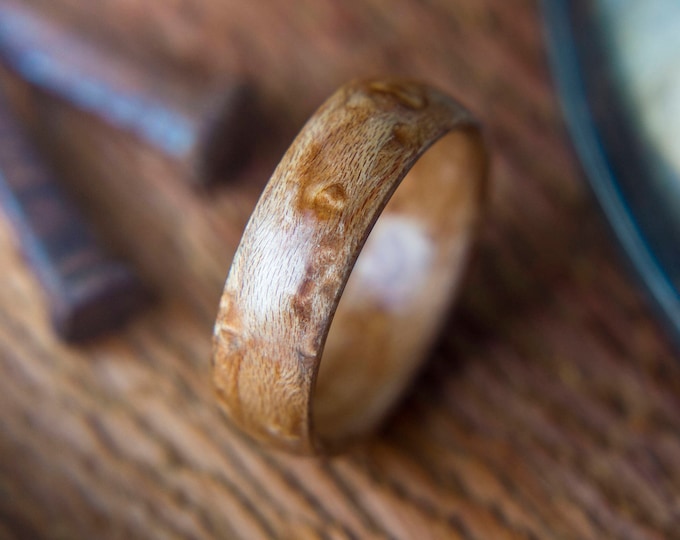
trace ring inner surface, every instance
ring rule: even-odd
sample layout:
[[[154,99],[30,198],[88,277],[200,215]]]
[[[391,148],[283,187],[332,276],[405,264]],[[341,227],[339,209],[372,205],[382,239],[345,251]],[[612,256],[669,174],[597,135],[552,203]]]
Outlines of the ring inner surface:
[[[448,134],[438,141],[419,159],[393,195],[371,232],[350,276],[332,322],[319,368],[312,407],[312,421],[317,437],[330,446],[368,431],[388,413],[396,398],[412,378],[437,336],[463,269],[480,204],[484,172],[484,157],[479,135],[470,131],[457,131]]]

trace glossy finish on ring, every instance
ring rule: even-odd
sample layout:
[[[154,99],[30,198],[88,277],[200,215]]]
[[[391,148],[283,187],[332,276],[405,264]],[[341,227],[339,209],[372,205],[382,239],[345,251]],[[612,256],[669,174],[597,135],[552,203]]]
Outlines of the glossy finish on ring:
[[[283,158],[266,187],[248,223],[225,284],[214,331],[213,374],[219,401],[236,425],[267,445],[305,455],[333,451],[373,429],[386,415],[433,344],[450,303],[482,205],[486,173],[486,155],[477,124],[466,109],[445,94],[417,82],[376,80],[349,83],[332,95],[308,121]]]

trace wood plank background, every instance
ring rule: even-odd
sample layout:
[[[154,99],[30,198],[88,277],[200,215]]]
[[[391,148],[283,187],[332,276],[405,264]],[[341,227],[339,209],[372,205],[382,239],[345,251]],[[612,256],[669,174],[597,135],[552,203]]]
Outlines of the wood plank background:
[[[76,30],[107,42],[135,60],[206,86],[234,74],[248,74],[259,87],[265,119],[251,165],[237,179],[206,194],[191,190],[177,165],[143,144],[58,101],[19,86],[44,146],[56,159],[66,182],[113,248],[133,261],[157,295],[154,305],[120,333],[84,347],[67,347],[52,337],[36,283],[26,269],[4,220],[0,229],[0,538],[85,538],[235,538],[680,539],[680,368],[676,356],[629,275],[591,198],[568,142],[548,70],[537,3],[531,0],[332,1],[132,0],[26,0]],[[473,109],[485,123],[493,154],[492,192],[487,219],[460,300],[429,363],[381,432],[343,456],[315,461],[266,452],[234,432],[216,407],[209,378],[210,335],[220,290],[241,231],[266,179],[303,120],[341,83],[354,77],[386,73],[419,77],[451,92]]]

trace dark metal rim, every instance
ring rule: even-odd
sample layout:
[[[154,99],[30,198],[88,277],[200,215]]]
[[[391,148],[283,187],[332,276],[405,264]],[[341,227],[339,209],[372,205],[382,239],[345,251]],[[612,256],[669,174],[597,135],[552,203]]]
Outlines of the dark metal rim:
[[[666,269],[661,266],[648,241],[651,232],[637,219],[633,208],[622,192],[594,120],[588,101],[574,37],[570,22],[569,0],[542,0],[543,12],[547,28],[546,36],[553,73],[572,140],[590,182],[591,187],[615,234],[649,293],[673,333],[675,339],[680,345],[680,294],[674,285]]]

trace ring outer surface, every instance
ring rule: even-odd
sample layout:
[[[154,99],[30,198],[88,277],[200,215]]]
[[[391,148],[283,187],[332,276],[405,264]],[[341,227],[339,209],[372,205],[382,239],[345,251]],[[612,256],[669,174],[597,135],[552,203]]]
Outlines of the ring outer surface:
[[[314,434],[311,408],[315,384],[326,337],[348,277],[370,231],[394,191],[419,157],[434,143],[450,131],[463,131],[483,144],[478,123],[461,104],[436,89],[414,81],[394,80],[354,81],[340,88],[309,119],[282,159],[265,188],[246,227],[226,281],[214,329],[212,367],[218,401],[233,422],[246,433],[269,446],[299,454],[318,454],[334,451]],[[481,199],[485,187],[479,189]]]

